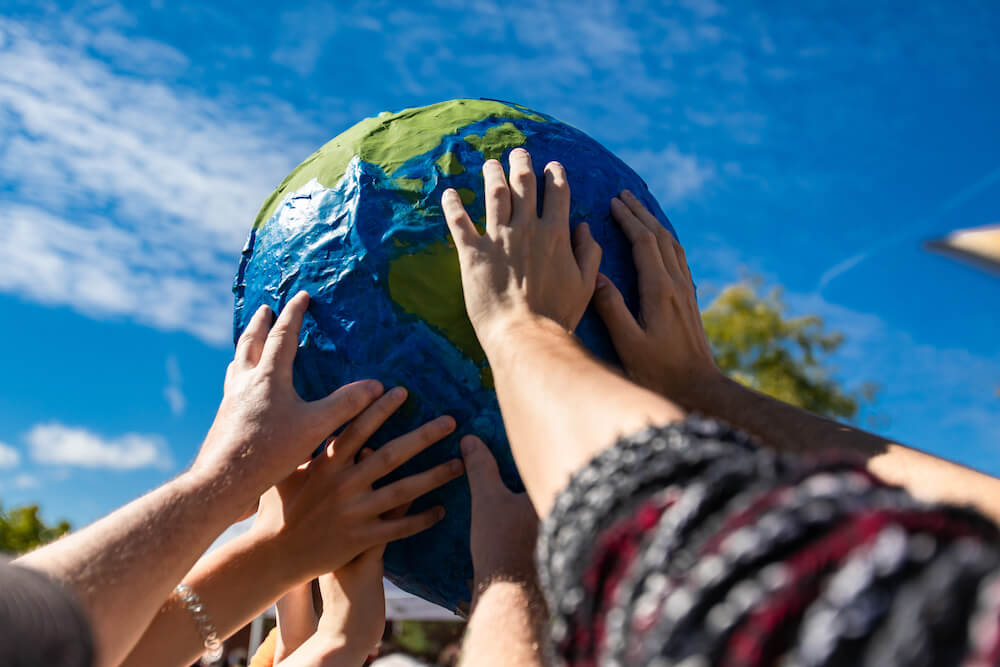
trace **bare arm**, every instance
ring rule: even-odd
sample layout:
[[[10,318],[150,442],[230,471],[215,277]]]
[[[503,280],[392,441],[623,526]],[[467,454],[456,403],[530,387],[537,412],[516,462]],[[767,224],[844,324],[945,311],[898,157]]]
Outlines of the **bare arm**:
[[[216,419],[192,468],[174,480],[86,528],[18,559],[21,565],[38,570],[66,583],[80,600],[93,626],[98,665],[116,665],[125,657],[177,583],[220,532],[250,508],[264,490],[293,471],[317,443],[360,411],[382,391],[377,382],[356,383],[312,404],[300,400],[291,384],[291,369],[302,319],[309,297],[303,293],[291,300],[272,329],[271,310],[263,308],[255,315],[237,347],[235,358],[227,373],[226,388]],[[280,426],[289,422],[301,425],[295,434]]]
[[[995,520],[1000,522],[1000,480],[968,468],[838,422],[808,412],[759,393],[725,377],[715,365],[701,323],[690,274],[681,245],[628,191],[612,201],[612,213],[633,244],[633,253],[639,275],[641,326],[627,309],[619,291],[601,275],[594,300],[630,377],[640,384],[667,397],[690,410],[718,418],[759,438],[764,443],[781,451],[802,452],[836,449],[851,451],[867,458],[867,468],[885,481],[905,487],[913,496],[927,501],[971,504]]]
[[[576,327],[593,293],[601,252],[585,224],[579,225],[571,248],[569,225],[569,188],[562,166],[554,162],[546,166],[544,213],[537,216],[535,177],[528,152],[517,148],[510,153],[510,186],[498,161],[488,160],[483,168],[487,219],[485,235],[477,231],[453,189],[445,192],[441,203],[458,250],[467,312],[490,362],[505,425],[517,465],[539,517],[544,517],[571,474],[623,434],[651,423],[662,424],[682,418],[682,412],[669,401],[624,379],[593,358],[569,332]]]
[[[453,419],[438,419],[395,439],[357,464],[353,459],[364,443],[405,400],[406,392],[394,390],[381,397],[351,423],[325,452],[301,467],[261,498],[258,516],[251,531],[200,560],[183,581],[198,594],[220,637],[227,637],[257,615],[284,592],[332,569],[347,567],[360,553],[424,530],[442,517],[439,507],[408,517],[391,513],[399,503],[406,503],[462,474],[461,461],[455,460],[374,490],[371,484],[448,434],[454,426]],[[146,666],[188,664],[202,652],[202,638],[189,610],[169,599],[124,664]],[[313,633],[307,619],[304,628],[289,626],[280,630],[292,650]],[[308,584],[304,591],[308,596],[308,613],[313,608]]]
[[[533,557],[539,519],[525,494],[513,494],[503,485],[494,459],[485,445],[477,438],[467,435],[462,444],[472,499],[471,547],[474,566],[474,585],[473,606],[462,648],[461,665],[480,667],[515,665],[526,667],[542,667],[544,663],[542,647],[547,616],[547,608],[538,586]]]

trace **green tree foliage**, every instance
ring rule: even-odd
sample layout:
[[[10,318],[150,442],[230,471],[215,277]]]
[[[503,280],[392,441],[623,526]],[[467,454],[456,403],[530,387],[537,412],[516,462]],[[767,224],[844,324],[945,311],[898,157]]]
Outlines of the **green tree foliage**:
[[[735,380],[756,390],[815,413],[837,419],[854,420],[863,404],[872,401],[877,388],[870,383],[848,392],[834,376],[829,358],[845,342],[842,333],[827,331],[823,319],[816,315],[793,317],[787,316],[781,288],[773,288],[765,295],[761,295],[759,282],[752,280],[725,287],[702,314],[705,331],[720,369]]]
[[[53,540],[67,533],[72,528],[67,521],[61,521],[54,525],[46,525],[39,515],[39,507],[35,505],[22,506],[5,511],[0,504],[0,552],[11,554],[20,554]]]

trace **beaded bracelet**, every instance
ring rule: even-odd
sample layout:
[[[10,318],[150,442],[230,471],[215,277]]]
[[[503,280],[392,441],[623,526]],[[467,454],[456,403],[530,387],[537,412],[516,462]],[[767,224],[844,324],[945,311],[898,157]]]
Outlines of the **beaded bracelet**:
[[[180,600],[184,606],[192,615],[198,627],[199,632],[202,636],[205,651],[201,659],[202,665],[209,665],[219,661],[222,657],[224,649],[223,644],[219,637],[215,627],[210,618],[204,610],[204,606],[199,596],[188,586],[180,583],[174,590],[174,596]]]

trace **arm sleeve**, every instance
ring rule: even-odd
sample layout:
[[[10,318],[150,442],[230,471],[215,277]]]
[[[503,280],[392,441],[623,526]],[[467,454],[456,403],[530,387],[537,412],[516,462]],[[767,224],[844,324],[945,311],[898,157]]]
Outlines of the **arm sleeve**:
[[[684,665],[796,665],[900,665],[959,664],[964,657],[995,665],[1000,605],[1000,543],[995,525],[968,508],[921,505],[900,488],[887,486],[867,472],[858,459],[834,453],[807,460],[778,454],[715,421],[692,417],[681,423],[625,437],[577,473],[559,497],[541,529],[537,553],[540,580],[552,614],[550,637],[555,664]]]
[[[88,667],[93,664],[93,641],[89,623],[73,596],[60,585],[39,572],[0,562],[0,665],[7,667],[33,667],[41,665],[56,667]]]

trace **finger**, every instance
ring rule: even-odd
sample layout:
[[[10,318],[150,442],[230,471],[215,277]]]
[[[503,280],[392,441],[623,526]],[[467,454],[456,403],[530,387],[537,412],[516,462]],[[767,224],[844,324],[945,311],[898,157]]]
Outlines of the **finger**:
[[[693,280],[691,274],[689,266],[686,259],[686,254],[683,247],[678,240],[673,239],[673,242],[678,259],[684,278],[688,284],[693,284]]]
[[[453,459],[421,473],[409,476],[380,488],[372,493],[364,503],[369,512],[381,515],[402,505],[413,501],[427,493],[455,479],[464,473],[464,465],[460,459]]]
[[[460,255],[478,240],[479,234],[472,222],[456,190],[449,188],[443,192],[441,203],[446,222]]]
[[[642,329],[628,308],[620,291],[605,275],[599,274],[597,278],[597,287],[593,299],[594,306],[609,332],[612,342],[619,353],[619,357],[623,357],[621,351],[631,349],[633,342],[643,334]]]
[[[366,460],[359,463],[356,473],[364,485],[370,485],[407,461],[420,452],[449,434],[456,428],[455,420],[449,416],[443,416],[387,443]]]
[[[402,387],[394,387],[375,401],[348,424],[343,433],[336,437],[333,444],[333,460],[340,463],[351,461],[365,443],[406,400],[408,392]]]
[[[639,278],[640,295],[651,300],[666,286],[669,275],[664,264],[656,236],[643,225],[620,199],[614,198],[611,202],[611,210],[613,216],[633,245],[633,258]]]
[[[473,503],[481,502],[487,495],[506,488],[501,479],[496,461],[492,453],[481,439],[471,434],[463,438],[460,444]]]
[[[261,356],[260,363],[265,370],[274,371],[291,378],[292,366],[298,347],[298,338],[304,315],[309,304],[309,295],[304,291],[300,291],[287,302],[267,336]]]
[[[649,231],[656,237],[664,266],[673,281],[680,282],[683,277],[683,273],[676,255],[676,238],[663,225],[642,203],[630,190],[624,190],[621,194],[621,198],[635,218]]]
[[[511,192],[501,164],[498,160],[488,160],[483,167],[486,219],[486,231],[489,236],[495,237],[498,226],[508,226],[511,218]]]
[[[380,521],[372,530],[369,541],[373,544],[385,543],[406,538],[426,530],[444,518],[445,514],[444,508],[439,506],[417,514],[398,519]]]
[[[593,290],[602,258],[602,248],[594,239],[591,234],[589,224],[581,222],[574,231],[573,240],[573,251],[580,269],[583,284]]]
[[[548,224],[556,226],[561,233],[568,233],[571,197],[570,189],[564,167],[558,162],[553,161],[547,164],[544,171],[545,175],[545,188],[542,217]]]
[[[635,217],[645,226],[651,231],[655,232],[659,230],[667,231],[662,224],[642,203],[630,190],[627,189],[622,191],[621,196],[622,201],[626,204]]]
[[[262,304],[254,314],[238,340],[234,357],[234,361],[244,367],[255,367],[260,360],[266,338],[274,318],[274,313],[268,305]]]
[[[530,155],[524,148],[516,148],[509,153],[510,173],[509,177],[512,207],[511,222],[524,222],[537,219],[537,185]]]
[[[309,408],[321,422],[322,428],[327,434],[332,433],[357,416],[383,394],[383,386],[376,380],[363,380],[348,384],[338,389],[326,397],[308,404]]]

